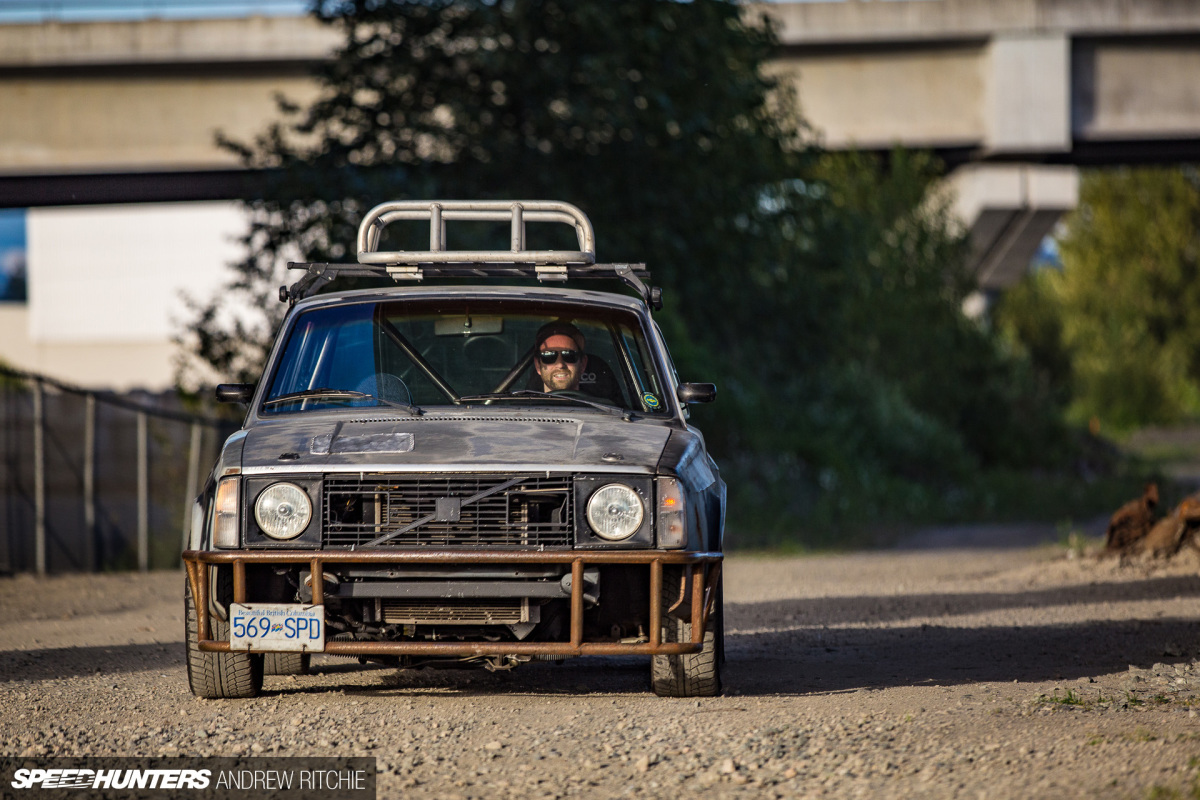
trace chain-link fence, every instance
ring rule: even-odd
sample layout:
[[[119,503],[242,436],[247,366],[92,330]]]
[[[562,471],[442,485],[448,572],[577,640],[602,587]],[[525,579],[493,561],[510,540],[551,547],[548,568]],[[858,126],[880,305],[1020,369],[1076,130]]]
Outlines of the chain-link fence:
[[[237,427],[236,423],[185,413],[174,392],[118,394],[75,387],[41,376],[0,368],[0,574],[18,572],[40,573],[169,568],[178,566],[183,536],[189,524],[191,505],[225,437]]]

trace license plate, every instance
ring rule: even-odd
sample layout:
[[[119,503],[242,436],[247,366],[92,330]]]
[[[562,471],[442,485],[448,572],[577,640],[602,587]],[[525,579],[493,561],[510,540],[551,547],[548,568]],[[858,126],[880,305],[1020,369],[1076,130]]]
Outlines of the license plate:
[[[245,604],[231,603],[230,608],[230,650],[324,652],[324,605],[314,605],[255,603]]]

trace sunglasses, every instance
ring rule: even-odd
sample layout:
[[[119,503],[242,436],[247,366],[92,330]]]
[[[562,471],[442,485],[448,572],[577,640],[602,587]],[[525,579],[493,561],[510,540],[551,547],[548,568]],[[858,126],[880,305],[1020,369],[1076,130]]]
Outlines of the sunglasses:
[[[551,365],[556,363],[560,357],[565,364],[570,365],[575,365],[580,359],[581,351],[572,349],[563,349],[559,350],[542,350],[537,354],[541,363],[545,365]]]

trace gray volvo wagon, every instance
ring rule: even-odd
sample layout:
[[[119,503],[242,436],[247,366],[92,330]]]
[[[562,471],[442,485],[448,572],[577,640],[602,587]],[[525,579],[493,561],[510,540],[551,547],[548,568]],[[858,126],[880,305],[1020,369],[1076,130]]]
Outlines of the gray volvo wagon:
[[[688,424],[687,404],[714,400],[712,384],[680,383],[652,310],[662,304],[642,265],[596,264],[592,225],[574,205],[547,201],[400,202],[377,205],[361,222],[356,264],[292,264],[305,274],[280,296],[291,305],[258,385],[222,384],[217,397],[249,406],[242,428],[229,438],[193,510],[189,549],[185,551],[188,676],[192,692],[203,697],[249,697],[260,692],[265,674],[303,673],[313,652],[351,656],[409,667],[472,663],[492,669],[593,654],[649,656],[652,690],[663,696],[719,694],[723,643],[720,576],[726,488],[699,432]],[[511,224],[510,250],[447,250],[446,227],[452,221]],[[528,222],[569,224],[579,243],[576,251],[526,249]],[[429,224],[429,250],[380,250],[387,225],[414,221]],[[391,278],[389,288],[313,293],[346,276]],[[568,289],[561,282],[586,278],[621,279],[631,294]],[[540,285],[502,285],[496,278],[537,278]],[[423,278],[462,278],[448,285],[417,285]]]

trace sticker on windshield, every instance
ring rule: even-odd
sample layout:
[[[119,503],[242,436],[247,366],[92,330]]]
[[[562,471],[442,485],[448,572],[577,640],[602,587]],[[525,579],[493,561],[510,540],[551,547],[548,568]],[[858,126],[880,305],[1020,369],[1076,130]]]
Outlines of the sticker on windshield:
[[[660,408],[660,403],[657,397],[653,394],[647,392],[642,395],[643,401],[648,408],[654,410]]]

